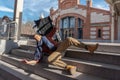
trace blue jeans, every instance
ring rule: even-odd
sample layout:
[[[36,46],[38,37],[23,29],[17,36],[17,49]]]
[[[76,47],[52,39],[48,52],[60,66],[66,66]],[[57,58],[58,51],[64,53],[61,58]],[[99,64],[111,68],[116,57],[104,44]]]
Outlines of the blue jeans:
[[[36,60],[40,60],[43,56],[42,49],[42,45],[45,44],[50,50],[55,51],[56,50],[56,46],[55,48],[54,44],[51,43],[46,37],[47,36],[42,36],[41,40],[39,41],[37,41],[37,45],[34,55],[34,59]]]

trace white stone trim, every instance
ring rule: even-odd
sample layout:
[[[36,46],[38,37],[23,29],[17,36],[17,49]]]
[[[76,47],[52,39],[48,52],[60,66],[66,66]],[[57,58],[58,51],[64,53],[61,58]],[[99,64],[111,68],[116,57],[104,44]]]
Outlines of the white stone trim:
[[[96,39],[96,36],[90,36],[91,39]]]
[[[96,28],[90,28],[91,31],[96,31]]]
[[[73,13],[81,15],[85,17],[86,17],[87,11],[80,8],[81,9],[78,9],[74,7],[75,8],[72,8],[64,10],[60,10],[54,15],[53,16],[53,20],[60,15],[68,14],[69,13]]]
[[[110,32],[109,31],[105,31],[104,30],[103,35],[110,34]]]
[[[74,8],[69,8],[71,9],[61,10],[60,15],[66,14],[69,13],[75,13],[83,16],[86,17],[86,10]]]
[[[109,39],[111,37],[107,35],[106,35],[102,37],[104,38],[102,39]]]
[[[90,35],[96,35],[96,32],[90,32]]]
[[[110,30],[110,27],[103,27],[103,30]]]

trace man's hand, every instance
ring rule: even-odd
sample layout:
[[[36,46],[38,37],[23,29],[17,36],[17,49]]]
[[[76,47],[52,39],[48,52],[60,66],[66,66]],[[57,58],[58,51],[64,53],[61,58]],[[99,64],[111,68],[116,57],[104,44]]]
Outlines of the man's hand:
[[[20,62],[26,63],[24,64],[34,65],[38,63],[40,61],[38,60],[33,60],[29,61],[25,59],[24,59]]]
[[[29,60],[24,59],[20,62],[26,63],[27,65],[28,61]]]
[[[36,34],[35,33],[34,38],[38,41],[40,41],[42,37],[42,35]]]

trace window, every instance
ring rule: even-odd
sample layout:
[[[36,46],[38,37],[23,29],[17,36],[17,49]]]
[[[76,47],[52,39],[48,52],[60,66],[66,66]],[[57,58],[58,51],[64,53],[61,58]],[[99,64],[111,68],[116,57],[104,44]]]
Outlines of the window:
[[[98,29],[98,38],[101,38],[101,29]]]
[[[63,24],[61,19],[60,22],[60,29],[62,29],[62,24]]]
[[[75,27],[75,18],[73,17],[66,17],[62,19],[61,18],[60,24],[60,28],[71,28]]]
[[[83,21],[79,18],[78,19],[78,27],[81,28],[82,28]]]
[[[68,18],[64,18],[63,21],[63,28],[68,28],[68,23],[69,25],[68,21]]]
[[[70,20],[69,24],[70,22],[70,28],[76,27],[75,26],[75,18],[74,17],[70,17],[69,20]]]

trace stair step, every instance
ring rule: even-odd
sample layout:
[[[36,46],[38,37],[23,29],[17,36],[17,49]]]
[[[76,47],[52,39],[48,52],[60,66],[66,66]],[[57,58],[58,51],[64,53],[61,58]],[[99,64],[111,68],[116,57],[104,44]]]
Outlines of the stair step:
[[[0,73],[1,79],[0,80],[2,79],[3,80],[21,80],[21,79],[11,74],[5,70],[1,69],[2,63],[1,65],[1,60],[0,62]]]
[[[90,74],[98,76],[112,80],[120,80],[120,75],[119,77],[120,71],[120,66],[113,65],[101,63],[100,62],[96,62],[84,60],[78,59],[69,58],[65,57],[63,60],[69,64],[77,66],[77,69],[78,71]]]
[[[69,54],[67,53],[69,50],[70,49],[68,49],[65,56],[65,59],[68,57],[69,57],[69,58],[70,59],[66,60],[65,61],[69,64],[77,65],[78,66],[78,70],[79,72],[83,72],[94,75],[99,76],[105,78],[117,80],[117,78],[119,79],[120,77],[117,75],[120,74],[120,70],[119,68],[120,66],[118,64],[120,63],[118,62],[120,58],[120,54],[108,53],[99,52],[95,52],[95,54],[91,55],[87,52],[89,51],[83,51],[83,49],[80,53],[80,50],[71,50],[69,51],[73,51],[74,52],[69,52]],[[80,63],[78,62],[81,61],[87,61],[85,60],[90,61],[91,61],[90,64],[94,62],[97,62],[98,66],[94,65],[85,64],[84,62]],[[25,57],[29,56],[29,53],[27,50],[26,52],[28,52],[28,53],[22,53],[22,51],[21,49],[18,55],[17,52],[12,53],[15,55],[16,53],[18,56],[22,56],[23,54],[27,56]],[[111,63],[110,64],[106,64],[104,63],[108,63],[110,62],[106,62],[106,61],[110,61],[109,60],[114,62],[114,64]],[[113,66],[117,66],[118,68],[119,69],[115,68],[112,68]],[[102,66],[104,65],[108,65],[111,67],[106,66]],[[115,76],[111,76],[113,75],[115,74]],[[33,57],[33,55],[30,56]],[[86,70],[84,69],[85,67],[86,69]],[[74,58],[70,58],[71,57],[72,57]],[[73,56],[77,56],[75,57]],[[116,61],[116,65],[115,63]],[[76,53],[78,54],[75,54]]]
[[[24,50],[36,51],[35,50],[36,46],[34,45],[20,45],[20,48]]]
[[[21,62],[19,61],[22,59],[18,58],[14,57],[16,56],[12,57],[14,56],[4,55],[1,57],[2,60],[8,62],[8,63],[23,69],[31,72],[32,73],[36,74],[42,77],[46,78],[50,80],[63,80],[61,79],[68,80],[108,80],[106,79],[100,78],[98,77],[85,74],[78,72],[76,73],[78,74],[72,75],[70,75],[67,73],[62,69],[58,67],[46,64],[41,62],[40,64],[36,65],[28,65]]]
[[[101,53],[97,53],[93,55],[90,55],[88,52],[83,54],[78,51],[78,54],[77,52],[76,57],[73,56],[75,56],[75,52],[73,55],[73,52],[71,56],[74,57],[74,58],[70,58],[71,57],[69,56],[70,54],[68,55],[67,53],[68,56],[65,55],[65,59],[66,58],[68,57],[71,59],[66,60],[66,62],[69,64],[73,63],[71,64],[75,65],[74,64],[76,65],[80,65],[84,66],[81,68],[81,66],[77,66],[80,67],[80,68],[78,68],[78,71],[88,73],[99,76],[100,75],[96,73],[101,73],[102,71],[101,70],[105,71],[105,73],[103,73],[102,72],[101,77],[110,78],[111,80],[111,76],[110,77],[109,74],[111,75],[113,73],[114,74],[115,73],[118,73],[119,69],[118,70],[107,67],[108,66],[103,66],[103,64],[105,65],[107,64],[105,64],[104,63],[106,58],[107,59],[109,60],[107,61],[111,60],[107,57],[104,57],[104,56],[109,56],[113,57],[113,54],[111,53],[108,55],[107,55],[108,53],[107,54],[103,53],[99,54]],[[97,62],[101,64],[99,64],[100,66],[85,64],[84,62],[80,63],[79,64],[81,58],[81,61],[87,61],[85,60],[90,61],[91,58],[92,59],[93,58],[97,58],[95,59],[99,58],[99,60],[101,61]],[[85,67],[89,66],[90,67],[85,69],[87,70],[83,71],[81,69],[84,68],[85,65]],[[112,65],[114,64],[111,65],[109,64],[110,67],[115,66],[116,66],[120,67],[119,65]],[[19,54],[20,57],[23,53],[21,51]],[[26,54],[26,58],[28,54],[29,57],[29,53],[25,53],[23,54]],[[116,53],[115,56],[119,56],[119,54],[117,55]],[[93,61],[94,63],[94,60],[91,60],[92,63]],[[118,78],[119,76],[117,74],[116,74],[117,76]],[[117,77],[112,77],[115,79]],[[100,58],[99,55],[102,55]],[[112,58],[113,60],[114,62],[114,58]],[[78,58],[79,61],[77,61]],[[94,69],[93,70],[93,71],[90,70]],[[13,53],[16,54],[18,53]],[[93,56],[96,55],[98,56]],[[90,57],[85,57],[88,56]],[[117,60],[116,61],[119,63]],[[100,62],[104,62],[102,63]],[[95,72],[94,70],[95,68]],[[31,56],[32,58],[32,55]],[[102,57],[103,55],[103,58]],[[102,68],[101,66],[102,65]]]
[[[95,69],[96,72],[102,72],[100,70],[105,70],[105,71],[108,71],[108,73],[105,73],[105,74],[109,75],[109,72],[111,73],[114,72],[114,69],[103,66],[103,67],[100,67],[95,65],[89,65],[89,64],[85,64],[85,62],[84,61],[82,63],[77,63],[83,60],[83,59],[82,59],[78,61],[75,58],[74,59],[72,58],[69,59],[69,60],[66,60],[67,63],[70,64],[72,63],[73,65],[83,65],[83,68],[89,66],[90,67],[85,70],[85,71],[80,70],[82,69],[81,66],[80,66],[80,69],[79,66],[78,67],[79,70],[78,70],[79,72],[83,71],[81,72],[90,73],[94,75],[96,73],[93,71],[90,72],[89,69],[91,69],[92,68],[94,70]],[[22,52],[19,54],[20,57],[23,54]],[[101,75],[102,77],[106,77],[106,76],[104,76],[104,73]],[[26,53],[26,57],[27,57],[27,55],[30,55],[28,53]],[[109,76],[107,76],[107,78],[109,78]],[[68,58],[65,56],[65,58]],[[102,65],[101,63],[99,65]],[[97,74],[98,77],[99,75]],[[16,52],[15,54],[17,54]],[[85,72],[87,70],[87,72]],[[87,60],[88,61],[89,59]],[[109,65],[112,66],[112,65]],[[115,70],[116,71],[116,69]],[[25,53],[24,53],[25,54]],[[89,54],[88,54],[89,55]],[[77,61],[77,62],[76,61]],[[93,62],[93,61],[92,62]],[[100,68],[100,69],[99,69]],[[88,70],[87,69],[88,69]],[[110,70],[110,71],[109,70]]]
[[[4,78],[0,76],[0,80],[6,80]]]
[[[91,55],[88,51],[82,50],[71,49],[67,49],[66,54],[65,52],[65,57],[68,57],[78,59],[88,60],[92,61],[96,61],[110,64],[119,65],[120,67],[120,61],[119,63],[120,59],[120,54],[114,53],[100,52],[95,52],[95,53]],[[33,53],[35,52],[33,51],[26,50],[28,51],[20,49],[19,49],[15,49],[11,51],[12,54],[26,58],[33,59],[34,55]]]
[[[110,43],[112,44],[109,44],[105,43],[107,44],[103,43],[99,43],[98,49],[96,51],[100,52],[104,52],[115,53],[119,53],[120,55],[119,46],[120,48],[120,44],[117,44],[113,43],[115,44]],[[31,50],[34,51],[36,46],[37,45],[21,45],[21,47],[20,45],[21,49],[27,50]],[[82,50],[86,50],[85,49],[79,48],[74,46],[70,46],[68,49]],[[90,44],[90,43],[86,43],[89,44]],[[93,43],[91,43],[91,44],[92,44]],[[95,43],[94,42],[94,44],[95,44]]]
[[[36,45],[36,40],[35,39],[31,39],[27,41],[27,45]]]
[[[60,74],[53,72],[55,68],[54,67],[52,73],[50,70],[49,72],[49,68],[48,65],[43,66],[45,65],[35,65],[31,66],[33,65],[28,65],[21,62],[20,63],[21,58],[19,58],[21,57],[17,58],[14,56],[9,55],[11,56],[8,55],[5,55],[1,57],[2,60],[8,62],[8,63],[21,68],[27,71],[29,71],[42,77],[52,80],[63,80],[61,79],[70,80],[77,80],[71,77],[74,77],[72,76],[68,77],[70,76],[65,76],[61,73],[63,72],[59,72],[62,74]],[[52,70],[51,66],[50,68]]]
[[[33,58],[34,56],[34,51],[25,50],[19,49],[13,49],[11,52],[11,54],[21,57],[31,59],[35,59]]]
[[[1,73],[4,75],[5,79],[7,75],[7,79],[4,80],[48,80],[37,75],[27,71],[25,71],[22,69],[20,69],[20,68],[7,63],[2,61],[0,61],[1,66],[0,67],[0,73]],[[16,78],[11,78],[11,75],[15,77]],[[3,74],[4,73],[6,72],[6,74]],[[0,80],[1,80],[1,79],[0,78]]]
[[[101,43],[99,42],[99,47],[98,47],[97,51],[100,51],[100,52],[111,52],[111,53],[120,53],[119,48],[120,47],[120,44],[119,43]],[[28,41],[28,46],[30,45],[32,47],[36,46],[36,41],[33,39],[33,40],[30,40]],[[85,42],[83,41],[83,43],[85,43],[85,44],[96,44],[96,42]],[[72,49],[79,49],[79,48],[72,46],[70,48]],[[35,45],[33,46],[33,45]],[[31,45],[32,45],[32,46]]]
[[[97,51],[104,52],[118,53],[120,53],[119,49],[120,45],[120,43],[100,43],[99,41],[99,45]],[[96,42],[86,42],[82,41],[86,44],[96,44]],[[80,48],[73,46],[71,46],[70,49],[80,49]]]
[[[119,47],[120,49],[120,44],[118,43],[98,43],[100,44],[97,50],[97,51],[104,52],[119,53],[120,55]]]
[[[67,57],[78,59],[81,59],[93,61],[96,61],[105,63],[119,65],[120,67],[120,61],[119,63],[120,59],[120,54],[119,53],[115,53],[103,52],[99,52],[95,51],[94,54],[90,54],[88,51],[82,50],[78,49],[80,50],[74,49],[67,49],[66,53],[65,54],[66,58]]]

